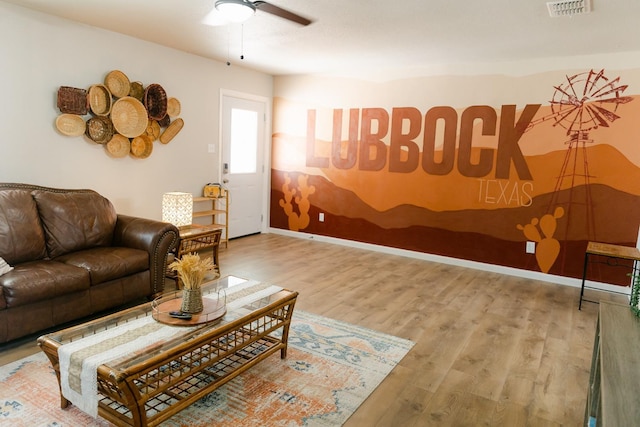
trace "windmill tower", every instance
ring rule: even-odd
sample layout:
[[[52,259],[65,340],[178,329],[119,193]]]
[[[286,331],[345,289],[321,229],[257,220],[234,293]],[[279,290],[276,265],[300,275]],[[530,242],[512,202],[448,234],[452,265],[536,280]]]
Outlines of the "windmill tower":
[[[559,206],[564,209],[566,219],[557,237],[561,240],[567,240],[574,235],[584,235],[587,240],[597,240],[597,235],[590,183],[593,177],[589,170],[588,147],[595,142],[589,136],[589,132],[600,127],[607,127],[621,117],[615,113],[619,105],[630,102],[634,98],[621,96],[628,86],[620,84],[620,77],[609,79],[603,70],[597,71],[590,71],[566,77],[565,81],[554,87],[555,91],[550,102],[551,114],[530,123],[530,127],[544,121],[553,120],[553,126],[564,128],[567,139],[564,143],[567,148],[546,213],[550,213]],[[579,225],[575,223],[575,218],[583,218]],[[563,266],[565,252],[563,249]]]

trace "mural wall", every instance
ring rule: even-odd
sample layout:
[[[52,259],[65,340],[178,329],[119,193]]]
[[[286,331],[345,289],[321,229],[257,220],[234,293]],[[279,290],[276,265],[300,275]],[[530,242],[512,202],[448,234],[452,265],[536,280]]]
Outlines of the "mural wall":
[[[588,240],[635,246],[640,222],[640,102],[637,83],[640,72],[587,69],[519,77],[492,76],[424,78],[382,83],[315,78],[280,78],[275,85],[271,201],[271,227],[339,238],[569,277],[581,277],[585,250]],[[604,278],[596,270],[594,280],[625,282],[625,273]],[[526,242],[533,251],[527,254]]]

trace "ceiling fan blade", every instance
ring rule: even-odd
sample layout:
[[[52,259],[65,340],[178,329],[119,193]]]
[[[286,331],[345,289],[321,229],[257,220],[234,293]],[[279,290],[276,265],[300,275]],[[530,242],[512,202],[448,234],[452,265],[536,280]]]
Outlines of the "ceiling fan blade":
[[[263,1],[254,1],[253,3],[256,8],[264,12],[295,22],[305,26],[310,24],[313,22],[308,19],[287,10],[281,8],[270,3]]]

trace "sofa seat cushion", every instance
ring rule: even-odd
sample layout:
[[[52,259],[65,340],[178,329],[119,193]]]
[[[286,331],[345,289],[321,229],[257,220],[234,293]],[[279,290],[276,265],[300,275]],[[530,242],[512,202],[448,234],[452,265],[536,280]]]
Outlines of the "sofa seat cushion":
[[[48,255],[52,259],[64,254],[99,246],[110,246],[112,242],[117,216],[115,209],[109,200],[92,191],[60,193],[35,190],[32,194],[36,202],[45,233]]]
[[[70,265],[49,260],[39,260],[15,265],[12,271],[0,277],[0,287],[7,308],[26,305],[49,299],[83,291],[89,289],[90,281],[89,275],[86,270]]]
[[[92,286],[108,281],[125,277],[149,269],[149,256],[148,252],[142,250],[123,247],[99,247],[62,255],[54,259],[56,261],[82,268],[86,270],[90,275]]]
[[[36,204],[29,190],[0,190],[0,255],[9,265],[46,258],[45,237],[40,220]]]

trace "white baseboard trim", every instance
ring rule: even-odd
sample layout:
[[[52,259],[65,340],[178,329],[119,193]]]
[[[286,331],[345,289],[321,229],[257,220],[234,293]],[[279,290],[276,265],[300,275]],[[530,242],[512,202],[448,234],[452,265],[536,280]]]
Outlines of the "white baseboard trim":
[[[460,259],[437,255],[378,245],[325,236],[274,228],[269,227],[267,232],[302,239],[308,239],[345,246],[369,250],[377,252],[401,256],[462,267],[491,272],[568,286],[580,288],[582,284],[581,279],[565,277],[538,272]],[[624,287],[593,281],[585,281],[585,287],[600,290],[630,295],[631,287]]]

